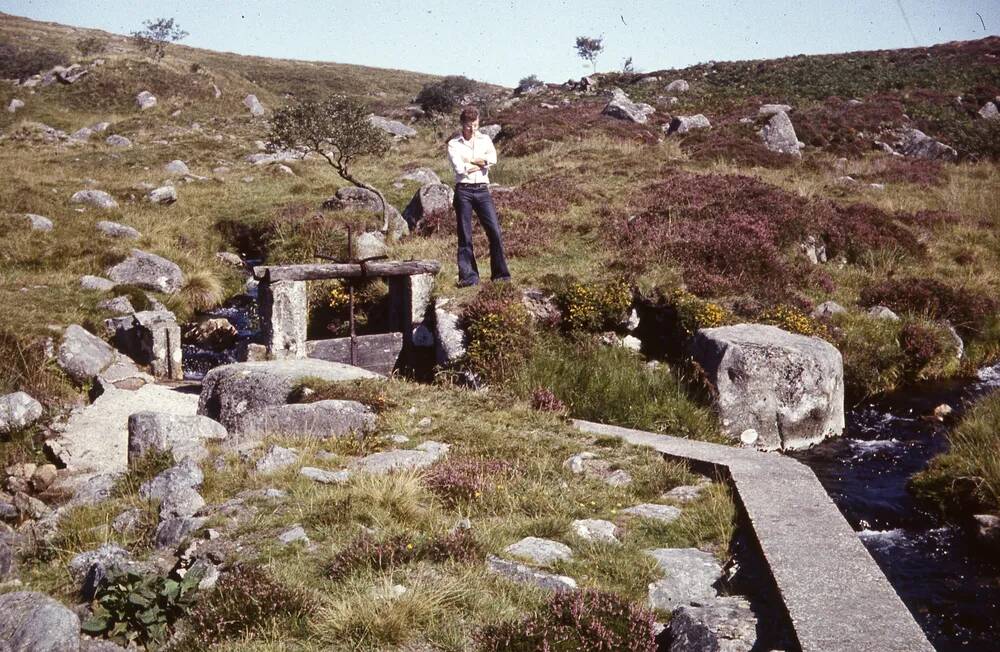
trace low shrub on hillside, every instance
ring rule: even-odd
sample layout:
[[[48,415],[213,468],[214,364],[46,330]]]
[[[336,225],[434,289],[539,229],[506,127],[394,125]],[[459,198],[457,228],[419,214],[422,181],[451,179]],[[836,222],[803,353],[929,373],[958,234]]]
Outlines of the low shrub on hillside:
[[[423,478],[422,482],[448,506],[476,500],[486,493],[494,490],[497,484],[501,484],[510,477],[513,469],[510,463],[502,460],[464,457],[450,457],[446,460],[437,463],[431,467]]]
[[[423,537],[411,534],[399,534],[379,539],[367,534],[356,537],[333,556],[327,567],[327,578],[340,582],[355,573],[367,571],[384,572],[423,560],[439,563],[450,561],[468,563],[482,558],[485,553],[470,530],[460,528],[451,532],[433,537]]]
[[[826,336],[826,331],[825,327],[803,311],[793,306],[781,304],[765,309],[758,317],[758,322],[775,326],[789,332],[809,336]]]
[[[42,47],[20,46],[12,42],[0,43],[0,78],[22,80],[39,73],[45,72],[58,65],[68,65],[68,58],[63,53]]]
[[[467,358],[472,370],[483,375],[490,382],[503,381],[515,373],[529,356],[534,342],[534,334],[529,315],[521,300],[520,290],[510,283],[491,283],[483,286],[472,302],[466,306],[463,315],[468,342],[467,349]]]
[[[482,85],[471,79],[459,75],[457,76],[447,76],[439,81],[431,82],[424,85],[415,98],[416,103],[420,105],[423,110],[429,113],[447,114],[473,100],[482,90]]]
[[[187,635],[182,643],[196,649],[207,649],[221,641],[243,639],[276,627],[289,637],[305,633],[308,618],[315,608],[308,595],[299,589],[283,584],[262,567],[248,564],[240,564],[223,573],[215,588],[200,599],[185,621]]]
[[[718,440],[717,424],[710,410],[695,399],[680,375],[668,365],[648,366],[632,352],[620,347],[607,347],[583,340],[552,337],[539,346],[523,369],[511,383],[515,391],[528,399],[536,387],[545,387],[565,406],[572,417],[705,440]]]
[[[893,183],[908,183],[924,186],[935,186],[943,183],[945,176],[943,166],[940,161],[927,159],[919,159],[891,156],[879,156],[868,160],[868,171],[861,173],[857,173],[850,175],[859,181],[868,182]]]
[[[487,626],[477,632],[476,641],[480,649],[490,652],[525,650],[612,650],[626,652],[653,652],[657,649],[655,619],[652,612],[615,594],[591,589],[557,593],[545,605],[523,620],[506,622]]]
[[[85,57],[93,56],[104,52],[107,47],[108,43],[107,39],[94,35],[79,38],[75,44],[76,49]]]
[[[944,281],[926,277],[891,278],[862,289],[859,302],[864,306],[884,305],[895,311],[947,320],[962,334],[977,335],[998,312],[998,300],[993,296],[974,287],[953,285]]]
[[[561,325],[569,331],[598,332],[617,329],[625,319],[632,302],[633,293],[629,284],[622,279],[584,283],[568,277],[548,277],[549,290],[553,293],[562,315]]]
[[[927,469],[912,478],[909,486],[918,497],[954,515],[988,512],[1000,512],[1000,391],[995,391],[977,402],[963,417],[960,423],[949,435],[950,446],[948,452],[933,459]]]
[[[840,97],[833,96],[827,98],[824,102],[795,112],[794,121],[796,132],[800,140],[811,146],[822,148],[835,155],[855,158],[872,149],[873,138],[882,130],[899,126],[905,121],[903,106],[894,96],[875,96],[860,104],[853,104]]]
[[[757,132],[757,128],[753,124],[726,123],[715,125],[711,129],[695,130],[681,137],[681,149],[694,161],[722,161],[737,165],[749,167],[782,168],[798,165],[799,159],[793,155],[772,151],[765,146]]]

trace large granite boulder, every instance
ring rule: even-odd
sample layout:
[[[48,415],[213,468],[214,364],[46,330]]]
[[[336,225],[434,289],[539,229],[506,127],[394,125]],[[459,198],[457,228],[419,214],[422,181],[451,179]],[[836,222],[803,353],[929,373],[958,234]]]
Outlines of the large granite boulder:
[[[270,407],[288,404],[289,397],[296,385],[306,378],[314,378],[334,382],[370,378],[382,378],[377,374],[349,365],[308,358],[236,363],[218,367],[209,371],[203,379],[198,413],[215,419],[233,433],[244,415]]]
[[[26,591],[18,591],[0,595],[0,649],[16,652],[77,652],[80,648],[80,620],[74,612],[57,601],[41,593]]]
[[[707,117],[702,114],[698,114],[691,116],[675,116],[671,121],[666,132],[673,133],[684,134],[694,130],[711,128],[711,124]]]
[[[0,433],[7,433],[29,426],[42,416],[43,410],[42,405],[27,393],[21,391],[0,396]]]
[[[825,340],[790,333],[773,326],[753,324],[738,325],[698,330],[693,341],[693,354],[717,392],[717,407],[724,431],[732,437],[766,450],[806,448],[828,437],[840,435],[845,425],[843,364],[840,352]]]
[[[58,365],[73,379],[81,383],[89,381],[110,366],[117,359],[117,353],[109,344],[87,331],[79,325],[73,324],[66,328],[56,356]]]
[[[170,451],[177,463],[189,456],[198,459],[203,457],[203,443],[207,440],[218,440],[227,438],[227,430],[219,423],[207,417],[199,415],[184,415],[150,411],[142,411],[131,414],[128,419],[128,457],[130,465],[150,452]]]
[[[260,117],[265,115],[266,111],[264,106],[254,94],[249,94],[244,99],[243,103],[254,117]]]
[[[417,130],[401,122],[381,116],[371,115],[367,118],[372,125],[392,136],[396,141],[417,135]]]
[[[644,124],[647,120],[649,115],[655,112],[654,108],[648,104],[632,102],[625,93],[625,92],[617,88],[613,88],[611,98],[602,111],[603,114],[615,118],[640,124]]]
[[[447,219],[451,219],[454,214],[453,204],[454,192],[451,186],[441,183],[435,183],[422,186],[414,195],[402,214],[410,230],[416,229],[419,223],[424,222],[435,225],[431,230],[437,230],[435,226]]]
[[[381,216],[383,210],[381,201],[376,193],[367,189],[353,186],[346,186],[337,190],[335,195],[326,200],[322,205],[323,209],[365,212],[370,212]],[[391,238],[398,238],[409,233],[408,225],[398,210],[388,202],[386,208],[389,222],[388,227],[388,232]]]
[[[908,157],[949,161],[956,161],[959,153],[952,147],[938,141],[919,130],[914,128],[908,128],[891,133],[887,143],[889,150]]]
[[[791,120],[784,111],[776,111],[771,117],[763,128],[758,132],[766,147],[773,151],[793,155],[797,157],[801,156],[802,145],[798,139]]]
[[[130,284],[141,288],[164,293],[172,293],[179,290],[184,280],[183,274],[179,266],[163,257],[137,249],[133,249],[128,258],[107,270],[106,275],[113,281],[119,284]]]

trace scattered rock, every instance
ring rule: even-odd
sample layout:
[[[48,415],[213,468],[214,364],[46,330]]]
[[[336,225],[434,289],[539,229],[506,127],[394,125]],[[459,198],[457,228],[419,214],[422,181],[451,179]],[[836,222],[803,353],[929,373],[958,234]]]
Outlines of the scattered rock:
[[[243,103],[249,110],[252,116],[257,117],[263,116],[266,112],[265,108],[254,94],[249,94],[244,99]]]
[[[245,265],[242,258],[237,254],[229,252],[216,252],[216,259],[230,266],[240,269],[244,269]]]
[[[547,326],[555,326],[561,319],[561,314],[553,295],[549,294],[538,288],[525,288],[522,292],[522,303],[527,310],[529,315],[535,323]]]
[[[167,489],[160,504],[159,515],[161,519],[191,517],[206,504],[203,498],[192,486],[174,485]]]
[[[666,492],[662,496],[663,499],[671,500],[682,503],[692,502],[698,498],[710,485],[709,481],[694,485],[684,485],[676,487]]]
[[[162,500],[171,492],[182,488],[199,488],[204,480],[204,476],[197,462],[186,458],[180,463],[161,472],[151,479],[143,483],[139,489],[140,498]]]
[[[153,204],[166,205],[176,202],[178,198],[175,186],[163,186],[151,190],[145,195],[145,200]]]
[[[680,93],[688,91],[690,89],[690,85],[687,81],[682,79],[678,79],[671,82],[666,86],[665,91],[673,93]]]
[[[270,474],[278,471],[297,462],[299,458],[298,452],[294,449],[286,448],[276,445],[272,445],[261,459],[257,463],[255,468],[259,473]]]
[[[183,274],[176,264],[160,256],[133,248],[128,258],[108,269],[106,273],[109,278],[119,284],[129,284],[145,289],[169,294],[179,290],[184,280]]]
[[[622,510],[622,513],[640,518],[644,518],[669,523],[680,517],[681,510],[673,506],[649,503],[644,503]]]
[[[757,620],[746,601],[738,596],[716,598],[705,605],[683,605],[673,611],[670,622],[670,642],[669,652],[701,652],[712,650],[731,652],[750,652],[757,647]]]
[[[362,369],[348,365],[313,359],[288,359],[273,361],[236,363],[213,368],[203,379],[198,413],[217,420],[232,431],[244,414],[250,413],[267,407],[286,404],[293,389],[304,378],[313,377],[332,382],[369,378],[380,378],[380,376]]]
[[[928,136],[923,132],[914,128],[907,128],[890,132],[884,135],[883,141],[875,141],[890,152],[910,157],[935,160],[954,161],[959,157],[955,149]]]
[[[133,227],[110,221],[100,221],[96,224],[96,228],[104,234],[114,238],[133,239],[140,239],[142,236],[140,232]]]
[[[576,520],[571,523],[571,529],[575,535],[586,541],[593,542],[617,544],[620,543],[616,536],[617,528],[614,523],[605,520],[595,519],[585,519],[581,520]]]
[[[722,576],[722,570],[713,555],[692,548],[686,549],[671,549],[667,548],[648,551],[666,576],[650,584],[648,594],[650,604],[653,608],[666,611],[692,603],[705,603],[714,600],[718,594],[713,585]]]
[[[677,116],[672,119],[667,130],[668,133],[674,133],[683,134],[694,130],[711,128],[711,124],[707,117],[702,114],[698,114],[691,116]]]
[[[139,411],[128,416],[128,460],[131,465],[151,452],[170,451],[175,461],[179,463],[186,457],[192,457],[197,460],[203,459],[207,452],[203,446],[205,440],[224,440],[228,434],[225,427],[210,418],[198,415],[187,415],[150,411]]]
[[[118,208],[118,204],[106,191],[88,189],[78,191],[71,196],[70,202],[74,204],[83,204],[105,210],[110,210]]]
[[[435,304],[435,322],[434,327],[435,355],[438,365],[448,365],[460,359],[466,354],[465,337],[465,332],[461,327],[461,320],[460,316],[444,308],[445,304],[444,300],[438,299]]]
[[[143,511],[138,508],[130,508],[122,512],[115,517],[112,522],[112,529],[121,534],[127,534],[135,531],[142,523]]]
[[[624,470],[620,469],[611,472],[607,476],[603,478],[604,482],[610,486],[615,487],[625,486],[632,483],[633,480],[630,474]]]
[[[612,97],[601,113],[614,118],[630,121],[639,124],[644,124],[647,120],[649,115],[655,112],[654,108],[648,104],[632,102],[622,89],[614,88],[612,91]]]
[[[0,433],[9,433],[30,426],[42,416],[43,408],[41,404],[28,394],[22,391],[0,396]]]
[[[186,538],[205,525],[207,518],[201,517],[180,517],[166,519],[160,522],[155,531],[154,538],[155,547],[159,549],[168,548],[177,548]]]
[[[115,284],[113,281],[104,278],[91,275],[86,275],[80,278],[80,287],[85,290],[102,291],[100,292],[109,291],[114,288]]]
[[[153,94],[148,91],[141,91],[136,97],[136,104],[140,110],[146,110],[155,107],[157,104],[157,99]]]
[[[0,594],[0,641],[4,641],[4,648],[13,652],[76,652],[80,646],[80,621],[75,613],[57,601],[41,593],[24,591]]]
[[[368,231],[370,232],[364,232],[355,237],[354,248],[353,254],[355,259],[363,260],[388,255],[388,248],[385,241],[385,236],[380,232]]]
[[[172,160],[165,165],[164,168],[165,172],[171,175],[180,177],[190,175],[190,171],[186,163],[181,160]]]
[[[368,120],[372,125],[394,137],[395,140],[402,140],[417,135],[417,130],[401,122],[384,117],[375,115],[369,115]]]
[[[521,540],[506,547],[503,551],[509,555],[530,560],[534,565],[547,566],[557,561],[565,561],[572,558],[572,550],[566,545],[556,541],[535,537],[526,537]]]
[[[800,249],[809,261],[814,265],[827,262],[827,256],[825,243],[822,239],[810,234],[800,245]]]
[[[832,300],[830,301],[826,301],[820,304],[812,311],[811,316],[817,319],[828,319],[837,314],[847,313],[846,309],[838,303]]]
[[[973,516],[973,521],[977,543],[985,547],[989,550],[1000,550],[1000,516],[988,514],[979,514]]]
[[[301,525],[296,524],[279,535],[277,540],[286,545],[296,542],[300,542],[306,545],[309,545],[310,541],[304,529]]]
[[[642,350],[642,341],[632,335],[627,335],[619,339],[618,344],[627,349],[638,352]]]
[[[499,135],[502,130],[502,126],[499,124],[492,124],[480,126],[479,131],[481,133],[488,136],[491,140],[495,140]]]
[[[871,317],[877,319],[882,319],[892,321],[900,321],[900,317],[892,310],[885,306],[877,305],[879,306],[874,306],[867,311],[867,314]]]
[[[578,585],[573,578],[552,574],[515,562],[502,559],[488,554],[486,561],[486,566],[489,571],[503,576],[514,581],[533,585],[546,590],[557,592],[575,590]]]
[[[293,404],[263,407],[245,414],[236,421],[234,431],[245,437],[258,438],[268,435],[308,436],[323,439],[365,433],[374,429],[376,418],[370,408],[356,401],[342,400],[324,400],[310,403]]]
[[[10,113],[15,113],[19,109],[25,106],[25,102],[17,98],[13,98],[8,105],[7,110]]]
[[[934,408],[931,415],[933,419],[943,423],[954,411],[952,407],[946,403],[942,403]]]
[[[327,210],[337,210],[369,212],[382,216],[382,203],[377,194],[367,189],[351,186],[346,186],[337,190],[334,196],[323,202],[322,207]],[[406,221],[395,207],[387,202],[386,209],[389,218],[388,233],[390,239],[397,239],[409,233],[409,228]]]
[[[49,488],[55,481],[58,475],[58,471],[54,464],[43,464],[37,468],[31,479],[31,483],[32,489],[36,492],[42,492]]]
[[[116,134],[109,136],[105,139],[105,143],[109,146],[123,148],[130,148],[132,145],[132,141],[126,137]]]
[[[46,217],[30,213],[28,214],[23,214],[24,219],[28,221],[32,230],[44,231],[51,231],[54,226],[52,220]]]
[[[793,155],[797,157],[801,156],[800,150],[802,146],[796,135],[792,122],[784,111],[777,111],[758,133],[767,148],[772,151]]]
[[[1000,120],[1000,110],[995,102],[988,102],[978,111],[978,115],[982,118],[988,120]]]
[[[322,484],[343,484],[347,482],[351,475],[350,471],[345,470],[337,471],[336,472],[312,467],[303,467],[299,470],[301,475]]]
[[[598,456],[592,452],[586,451],[574,455],[563,462],[563,467],[574,474],[582,474],[592,469],[595,465],[587,463],[594,461],[599,460]]]
[[[789,333],[773,326],[754,324],[739,325],[698,330],[694,338],[693,355],[716,390],[716,405],[724,430],[734,438],[748,428],[759,432],[758,447],[768,450],[805,448],[827,437],[840,435],[845,425],[843,364],[840,352],[830,344],[818,338]]]
[[[438,175],[432,169],[425,167],[420,167],[412,170],[398,177],[397,181],[401,182],[406,181],[414,181],[422,185],[442,183]]]

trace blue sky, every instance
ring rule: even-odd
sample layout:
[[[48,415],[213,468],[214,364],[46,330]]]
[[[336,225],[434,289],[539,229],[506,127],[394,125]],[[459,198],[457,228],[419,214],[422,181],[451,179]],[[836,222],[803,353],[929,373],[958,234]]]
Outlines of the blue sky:
[[[459,2],[451,0],[288,0],[284,1],[178,0],[0,0],[0,11],[32,18],[128,34],[148,18],[172,17],[190,34],[185,45],[264,56],[354,63],[440,74],[459,74],[509,86],[531,73],[553,83],[582,76],[588,70],[572,49],[577,35],[604,36],[606,50],[598,60],[598,70],[618,69],[629,55],[638,70],[678,67],[711,60],[761,59],[790,55],[921,46],[1000,34],[1000,0],[721,0],[523,1]]]

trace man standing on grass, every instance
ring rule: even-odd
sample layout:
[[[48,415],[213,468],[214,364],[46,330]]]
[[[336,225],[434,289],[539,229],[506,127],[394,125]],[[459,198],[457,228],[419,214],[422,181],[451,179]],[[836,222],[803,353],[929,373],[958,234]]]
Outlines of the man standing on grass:
[[[456,176],[454,206],[457,216],[458,249],[457,254],[459,275],[458,288],[479,284],[479,274],[473,249],[471,216],[474,209],[489,240],[491,273],[491,281],[509,281],[510,277],[503,246],[498,216],[489,189],[488,169],[497,162],[497,154],[490,137],[479,132],[479,112],[477,108],[471,106],[463,108],[460,118],[462,131],[448,141],[448,156]]]

